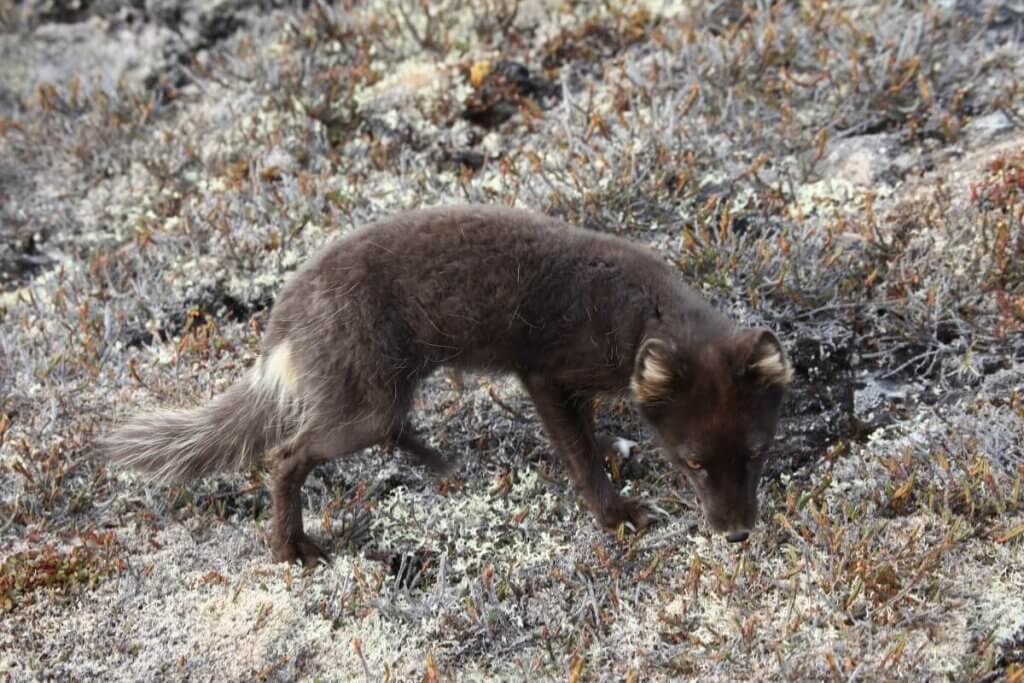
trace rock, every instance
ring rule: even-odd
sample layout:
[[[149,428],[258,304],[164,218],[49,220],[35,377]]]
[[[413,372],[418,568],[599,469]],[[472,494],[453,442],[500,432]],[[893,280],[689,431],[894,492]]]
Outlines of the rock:
[[[835,141],[829,145],[822,163],[820,174],[822,178],[837,179],[858,186],[871,186],[890,170],[892,156],[899,150],[899,143],[895,136],[888,134],[874,134],[847,138]]]
[[[965,126],[963,130],[968,142],[973,145],[989,142],[1000,136],[1013,130],[1016,126],[1002,110],[997,110],[971,119]]]
[[[372,86],[356,94],[355,98],[364,112],[379,112],[396,108],[418,97],[439,93],[451,84],[449,67],[442,64],[426,62],[409,61],[402,64],[391,74]]]

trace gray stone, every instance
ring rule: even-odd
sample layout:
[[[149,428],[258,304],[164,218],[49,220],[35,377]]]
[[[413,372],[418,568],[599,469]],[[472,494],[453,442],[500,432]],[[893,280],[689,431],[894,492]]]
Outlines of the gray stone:
[[[1003,110],[997,110],[986,114],[972,118],[963,129],[968,141],[973,144],[985,143],[1013,130],[1016,126]]]
[[[891,164],[891,158],[899,149],[899,143],[895,136],[887,134],[872,134],[840,139],[829,144],[821,166],[820,176],[824,178],[843,180],[854,185],[867,186],[876,183],[882,175],[888,171]]]

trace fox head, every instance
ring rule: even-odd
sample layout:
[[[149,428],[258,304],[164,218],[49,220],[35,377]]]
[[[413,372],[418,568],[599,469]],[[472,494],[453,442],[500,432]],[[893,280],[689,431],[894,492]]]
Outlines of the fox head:
[[[781,342],[769,330],[752,328],[737,331],[731,336],[695,346],[677,344],[668,334],[650,336],[642,343],[636,357],[631,390],[642,415],[653,428],[667,457],[679,466],[696,493],[710,527],[735,542],[746,540],[758,513],[757,488],[768,448],[773,440],[784,394],[793,374]]]

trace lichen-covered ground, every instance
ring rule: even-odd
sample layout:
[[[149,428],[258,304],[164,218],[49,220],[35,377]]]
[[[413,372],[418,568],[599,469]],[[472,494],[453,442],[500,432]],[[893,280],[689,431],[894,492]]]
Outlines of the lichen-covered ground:
[[[575,3],[538,0],[376,0],[350,8],[323,3],[166,0],[139,2],[0,1],[0,675],[15,680],[771,680],[1024,680],[1024,49],[1024,11],[1018,2]],[[739,548],[708,532],[691,494],[661,458],[625,403],[605,404],[601,429],[639,441],[632,455],[608,463],[628,491],[653,498],[671,514],[642,534],[600,532],[572,493],[520,388],[503,377],[468,377],[462,389],[439,375],[423,389],[416,416],[436,447],[461,461],[457,474],[439,482],[391,451],[375,450],[318,469],[306,485],[306,525],[332,550],[332,563],[309,571],[269,562],[267,467],[173,487],[156,487],[93,458],[94,439],[121,419],[148,406],[194,406],[226,387],[253,363],[274,294],[291,271],[328,239],[396,209],[468,201],[521,205],[654,246],[692,283],[737,319],[776,328],[791,353],[797,377],[762,491],[765,509],[752,540]]]

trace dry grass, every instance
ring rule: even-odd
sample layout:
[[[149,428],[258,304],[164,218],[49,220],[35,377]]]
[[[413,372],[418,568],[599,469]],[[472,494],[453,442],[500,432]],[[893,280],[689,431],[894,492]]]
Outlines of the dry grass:
[[[1022,680],[1024,671],[1024,167],[1018,146],[975,168],[957,161],[999,141],[971,127],[995,111],[1020,124],[1021,18],[1009,3],[690,3],[676,7],[509,2],[440,3],[382,0],[349,10],[319,2],[249,14],[240,29],[181,67],[188,78],[96,89],[87,78],[40,84],[0,121],[0,217],[51,261],[6,275],[0,322],[0,670],[13,678],[424,679],[887,679]],[[273,296],[289,272],[330,237],[397,208],[465,201],[525,205],[653,245],[730,315],[779,329],[798,374],[764,490],[765,510],[754,540],[739,550],[706,531],[692,496],[660,459],[626,405],[609,404],[601,427],[641,441],[636,455],[608,463],[615,478],[634,493],[655,498],[672,516],[644,534],[603,534],[579,506],[519,388],[500,378],[471,378],[461,393],[439,377],[425,388],[416,412],[435,445],[462,461],[458,474],[440,483],[383,449],[321,468],[307,485],[307,523],[335,552],[333,563],[312,572],[270,564],[264,536],[266,470],[159,489],[90,459],[94,437],[124,416],[151,405],[194,405],[228,386],[253,361]],[[836,160],[869,137],[891,151],[868,154],[868,181]],[[32,17],[8,21],[20,8],[0,8],[11,30],[31,31]]]

